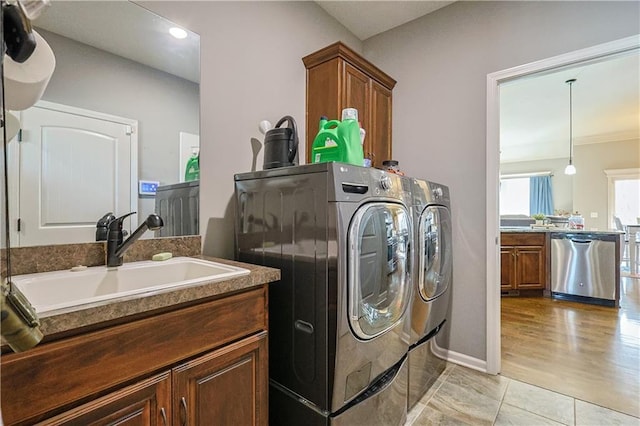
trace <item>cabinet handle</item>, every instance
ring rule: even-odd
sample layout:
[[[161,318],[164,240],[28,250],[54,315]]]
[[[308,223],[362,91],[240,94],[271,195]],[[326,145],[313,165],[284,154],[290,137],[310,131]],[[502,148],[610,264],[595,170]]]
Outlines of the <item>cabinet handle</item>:
[[[185,398],[186,397],[181,397],[181,402],[180,400],[181,406],[180,414],[181,416],[181,422],[182,426],[187,426],[187,404]]]
[[[160,409],[160,413],[163,421],[163,425],[166,426],[168,426],[167,416],[166,415],[166,411],[164,407],[163,407],[161,408]]]

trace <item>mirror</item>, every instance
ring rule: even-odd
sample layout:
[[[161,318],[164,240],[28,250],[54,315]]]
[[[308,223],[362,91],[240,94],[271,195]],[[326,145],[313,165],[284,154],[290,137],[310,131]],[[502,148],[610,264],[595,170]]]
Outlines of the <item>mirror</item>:
[[[35,29],[49,44],[56,56],[56,68],[42,99],[35,107],[19,112],[22,132],[9,146],[11,247],[86,242],[95,241],[96,222],[108,211],[120,216],[130,211],[139,212],[124,228],[131,230],[156,210],[166,222],[157,236],[197,234],[198,181],[176,186],[186,186],[193,218],[184,217],[185,210],[172,211],[173,204],[164,205],[164,213],[156,204],[157,200],[170,201],[179,195],[164,190],[185,180],[185,164],[199,150],[199,36],[187,30],[185,39],[176,39],[168,30],[178,26],[131,2],[95,1],[86,2],[56,1],[33,23]],[[162,190],[152,195],[157,183]],[[154,237],[148,231],[143,238]]]

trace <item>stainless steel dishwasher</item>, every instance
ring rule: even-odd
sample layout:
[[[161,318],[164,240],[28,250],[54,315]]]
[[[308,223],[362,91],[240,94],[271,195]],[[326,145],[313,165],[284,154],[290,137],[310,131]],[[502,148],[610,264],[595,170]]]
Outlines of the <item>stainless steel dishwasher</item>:
[[[615,234],[606,234],[558,232],[550,234],[551,246],[551,289],[553,297],[609,306],[616,306],[616,289],[618,277],[616,265],[616,242],[620,237]]]

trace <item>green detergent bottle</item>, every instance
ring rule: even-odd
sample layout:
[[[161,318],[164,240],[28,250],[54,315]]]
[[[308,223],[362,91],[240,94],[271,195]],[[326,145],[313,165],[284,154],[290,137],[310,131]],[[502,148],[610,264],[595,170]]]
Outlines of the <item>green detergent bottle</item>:
[[[190,181],[199,180],[199,152],[193,152],[191,156],[186,165],[185,176],[185,181]]]
[[[364,155],[360,139],[360,128],[357,119],[357,110],[352,108],[343,109],[343,121],[333,120],[328,121],[326,117],[321,117],[319,125],[319,131],[312,146],[312,162],[315,163],[335,161],[362,166],[364,161]]]

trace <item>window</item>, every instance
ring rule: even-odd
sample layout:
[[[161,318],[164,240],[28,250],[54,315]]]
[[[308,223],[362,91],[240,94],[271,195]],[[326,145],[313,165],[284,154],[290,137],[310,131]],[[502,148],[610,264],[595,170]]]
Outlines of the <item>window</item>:
[[[636,224],[640,215],[640,169],[618,169],[614,170],[604,170],[609,180],[609,219],[613,225],[613,216],[618,216],[623,224]]]
[[[511,178],[501,179],[500,184],[500,215],[513,215],[520,214],[529,216],[530,212],[530,177],[522,177],[520,178]]]
[[[620,179],[614,181],[614,214],[620,218],[623,224],[635,224],[638,217],[640,217],[640,179]]]

